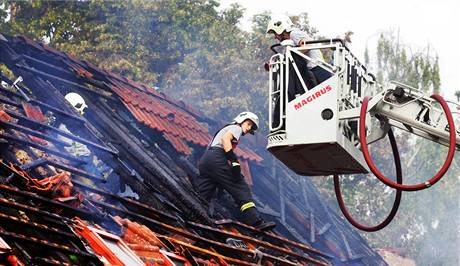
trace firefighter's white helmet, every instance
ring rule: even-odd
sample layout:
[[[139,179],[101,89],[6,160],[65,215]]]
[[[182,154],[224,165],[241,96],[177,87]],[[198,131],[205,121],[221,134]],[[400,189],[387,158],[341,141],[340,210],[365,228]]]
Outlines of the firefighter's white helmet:
[[[241,124],[246,120],[251,120],[253,123],[253,125],[250,133],[253,134],[253,132],[259,128],[259,119],[257,115],[251,112],[247,111],[241,113],[233,119],[233,122],[235,122],[239,124]]]
[[[293,27],[293,24],[291,20],[288,16],[284,15],[273,16],[269,23],[268,22],[266,33],[272,33],[274,32],[278,34],[282,34],[284,31],[288,32],[292,31]]]
[[[85,113],[84,112],[84,109],[88,107],[87,106],[84,99],[78,94],[73,92],[66,94],[65,99],[81,114]]]

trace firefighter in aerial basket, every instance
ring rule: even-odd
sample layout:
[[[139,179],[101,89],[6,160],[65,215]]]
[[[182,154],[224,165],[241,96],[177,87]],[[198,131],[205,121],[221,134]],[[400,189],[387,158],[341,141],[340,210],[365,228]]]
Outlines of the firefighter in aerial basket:
[[[269,230],[274,228],[276,224],[272,222],[266,222],[261,219],[257,210],[249,187],[241,173],[240,164],[234,152],[240,138],[248,133],[252,134],[259,128],[259,119],[253,112],[243,112],[233,119],[232,123],[225,126],[217,132],[209,144],[205,153],[199,163],[199,170],[200,174],[197,180],[196,185],[199,195],[209,202],[210,202],[217,188],[221,188],[227,191],[233,198],[240,208],[242,222],[255,227],[260,230]]]
[[[318,49],[310,49],[301,51],[313,60],[308,61],[295,53],[291,54],[303,80],[309,90],[331,77],[331,74],[314,62],[325,62],[322,52]],[[305,48],[305,43],[313,40],[308,33],[295,27],[293,23],[289,17],[284,15],[279,15],[273,17],[268,23],[266,31],[267,34],[273,34],[274,36],[280,43],[287,40],[292,40],[295,46],[299,46]],[[298,95],[305,93],[305,91],[302,87],[300,80],[296,77],[296,73],[292,64],[289,64],[289,77],[288,100],[291,101]]]

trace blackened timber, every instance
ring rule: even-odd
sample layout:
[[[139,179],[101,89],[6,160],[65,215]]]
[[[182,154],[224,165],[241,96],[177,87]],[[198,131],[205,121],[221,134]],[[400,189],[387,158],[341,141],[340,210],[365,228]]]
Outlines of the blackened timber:
[[[6,238],[11,238],[23,241],[30,242],[49,248],[51,248],[55,249],[69,253],[74,254],[93,259],[98,259],[96,256],[90,253],[81,251],[82,250],[77,249],[67,246],[60,245],[55,243],[44,240],[31,237],[20,234],[12,233],[10,232],[0,231],[0,235],[4,236]]]
[[[33,147],[40,150],[45,151],[49,153],[57,156],[71,161],[77,163],[82,164],[86,163],[85,161],[74,156],[55,150],[39,144],[32,141],[30,141],[20,138],[4,133],[0,135],[1,137],[8,140],[28,146]]]
[[[212,256],[218,259],[222,259],[223,261],[233,263],[236,265],[241,265],[254,266],[258,264],[256,264],[244,261],[229,257],[227,257],[212,251],[208,249],[204,249],[199,247],[194,246],[190,244],[173,238],[164,236],[162,236],[158,237],[162,240],[166,239],[167,240],[171,242],[194,251],[194,252],[210,256]]]
[[[140,146],[144,153],[148,156],[155,160],[160,166],[161,164],[161,169],[167,172],[171,176],[179,177],[178,181],[183,181],[186,176],[185,172],[176,165],[169,157],[164,155],[164,152],[155,146],[155,142],[151,137],[147,136],[142,131],[132,126],[130,127],[124,127],[128,132],[133,133],[136,140],[140,140]],[[114,118],[114,120],[122,124],[122,125],[126,124],[126,119],[122,117],[116,113],[106,113],[106,114]],[[103,111],[110,110],[113,109],[103,101],[99,101]],[[148,146],[142,143],[142,141],[147,142]],[[187,186],[183,182],[181,185]],[[163,135],[158,133],[157,133],[157,135]],[[171,170],[175,168],[175,171]]]
[[[38,265],[51,265],[66,266],[70,266],[71,264],[67,262],[59,261],[57,260],[40,257],[34,257],[32,261],[38,263]]]
[[[221,220],[216,222],[219,224],[226,224],[238,226],[254,231],[257,231],[265,236],[267,236],[270,238],[281,241],[284,243],[294,247],[299,248],[305,251],[313,253],[324,257],[331,258],[333,258],[332,257],[320,251],[306,245],[304,245],[300,243],[292,241],[286,238],[280,236],[273,233],[267,232],[263,232],[252,227],[237,221],[231,220]]]
[[[87,172],[62,163],[58,162],[54,160],[44,158],[40,158],[28,164],[22,165],[21,166],[22,169],[25,170],[36,168],[36,167],[44,165],[50,165],[55,167],[56,168],[61,169],[65,171],[68,171],[78,176],[81,176],[89,179],[93,181],[96,181],[104,183],[107,181],[101,177],[90,174]],[[74,182],[74,180],[71,181]]]
[[[6,104],[16,107],[20,108],[21,106],[21,104],[15,102],[9,99],[4,98],[4,96],[0,96],[0,103]]]
[[[80,176],[85,177],[91,180],[100,182],[105,183],[106,181],[104,178],[90,174],[88,172],[60,163],[53,160],[47,160],[47,164],[63,170],[66,171],[68,171],[75,174],[76,175]],[[71,181],[74,182],[74,180]]]
[[[75,75],[67,69],[64,68],[55,64],[51,64],[47,62],[41,60],[27,55],[23,53],[20,57],[25,59],[30,62],[32,66],[42,70],[51,70],[47,72],[52,72],[56,74],[61,74],[63,75],[58,75],[62,78],[65,74],[66,78],[75,78]]]
[[[64,96],[53,84],[48,81],[44,81],[39,77],[34,77],[29,80],[34,85],[32,89],[39,88],[47,88],[43,89],[34,90],[35,93],[40,95],[45,99],[52,99],[53,104],[64,110],[76,112],[74,108],[65,100]],[[79,136],[85,136],[85,139],[94,143],[104,143],[113,151],[118,152],[106,139],[104,135],[99,132],[93,125],[85,120],[85,123],[81,124],[77,123],[65,123],[68,129],[76,135]],[[92,152],[100,159],[101,159],[109,166],[113,169],[117,169],[119,165],[114,159],[114,155],[98,149],[93,149]]]
[[[8,199],[0,198],[0,205],[11,208],[33,213],[51,218],[52,223],[54,223],[62,226],[66,226],[66,225],[63,221],[71,222],[71,220],[65,217],[56,214],[41,210],[37,208],[26,205],[17,202],[6,200]]]
[[[42,72],[55,77],[60,80],[58,81],[66,80],[75,84],[80,81],[73,71],[67,68],[69,67],[73,68],[72,64],[78,65],[81,69],[85,69],[78,64],[72,63],[65,59],[60,61],[59,63],[64,62],[66,67],[55,64],[51,64],[24,54],[20,56],[24,58],[30,62],[32,67],[39,65],[42,65],[46,67],[46,69],[42,67],[38,67]],[[99,88],[105,86],[104,90],[106,90],[111,94],[113,93],[112,89],[102,82],[98,81],[94,79],[86,79],[85,82]],[[95,94],[104,98],[111,101],[118,101],[111,97],[99,92],[93,90],[85,86],[85,91]],[[64,75],[56,75],[56,71],[61,73]],[[76,81],[75,83],[72,81]],[[84,88],[80,87],[78,88]]]
[[[58,230],[58,229],[34,222],[33,222],[13,216],[5,214],[0,212],[0,219],[6,221],[8,221],[8,224],[12,223],[18,225],[17,229],[22,230],[22,226],[26,226],[37,229],[45,231],[49,233],[53,233],[64,237],[70,238],[79,239],[76,235],[62,231]]]
[[[105,208],[111,210],[114,215],[121,215],[125,218],[130,218],[130,216],[141,220],[145,223],[155,227],[161,227],[165,230],[178,234],[195,241],[201,241],[206,243],[217,248],[221,248],[230,251],[235,252],[235,254],[244,254],[251,257],[254,256],[254,252],[251,250],[240,248],[235,247],[212,240],[203,237],[173,226],[169,225],[130,211],[124,210],[118,207],[102,202],[92,201],[93,203]],[[279,265],[298,265],[290,261],[267,254],[262,252],[263,257],[271,261],[279,263]],[[328,265],[326,264],[319,264],[322,265]]]
[[[71,206],[57,201],[51,200],[45,197],[40,196],[30,192],[23,191],[4,185],[0,185],[0,191],[1,191],[19,196],[25,197],[31,199],[38,200],[46,204],[64,209],[68,210],[74,213],[75,214],[77,214],[86,219],[89,219],[95,221],[103,221],[105,217],[101,217],[94,213],[88,212],[88,211],[77,208]]]
[[[158,157],[161,162],[165,165],[164,169],[168,170],[171,175],[179,176],[180,180],[184,180],[188,175],[179,168],[175,162],[159,147],[157,147],[155,138],[163,138],[162,133],[158,132],[152,132],[152,130],[144,125],[133,122],[135,120],[130,113],[131,120],[126,113],[121,113],[124,111],[119,111],[120,113],[114,112],[109,114],[117,123],[128,124],[132,126],[125,128],[137,139],[141,140],[142,146],[145,150],[148,155],[153,153],[155,156],[152,157]],[[99,101],[99,105],[103,107],[100,108],[107,110],[111,110],[113,108],[103,101]],[[170,170],[174,168],[174,171]]]
[[[33,161],[29,163],[21,165],[21,169],[26,170],[32,169],[40,166],[46,163],[47,163],[48,159],[44,158],[40,158],[38,159]]]
[[[162,138],[162,133],[153,131],[149,128],[142,124],[137,124],[133,122],[133,118],[129,119],[125,113],[125,115],[114,112],[115,113],[110,113],[111,117],[118,123],[126,124],[130,123],[131,127],[127,128],[133,135],[136,139],[140,139],[142,143],[142,147],[145,148],[146,152],[149,154],[153,153],[166,167],[162,167],[167,170],[168,170],[171,175],[178,176],[180,181],[187,179],[187,174],[179,166],[178,168],[177,162],[173,161],[157,144],[158,138]],[[112,109],[108,104],[103,101],[98,101],[98,106],[102,106],[106,110]],[[148,131],[148,134],[144,133]],[[189,185],[188,186],[190,188],[192,187]],[[187,186],[187,184],[182,185]]]
[[[54,127],[48,125],[44,123],[39,122],[24,116],[16,112],[7,109],[3,110],[9,115],[21,121],[23,121],[31,124],[32,125],[44,130],[49,130],[57,133],[60,135],[91,147],[93,147],[112,154],[115,155],[119,154],[115,151],[97,144],[64,131]]]
[[[197,228],[204,229],[216,233],[220,234],[237,239],[254,243],[264,247],[272,249],[303,260],[320,265],[329,265],[318,260],[314,259],[307,255],[302,255],[285,248],[278,246],[276,246],[270,243],[263,241],[244,235],[232,233],[208,226],[192,222],[188,222],[187,224],[191,225]]]
[[[140,175],[144,180],[146,176],[152,175],[153,174],[143,167],[147,162],[139,155],[144,151],[139,151],[139,147],[134,148],[134,145],[138,140],[130,137],[127,132],[127,130],[123,131],[123,129],[119,128],[119,124],[114,123],[108,116],[102,114],[100,109],[95,109],[93,110],[88,110],[89,117],[93,118],[92,123],[98,126],[103,130],[104,134],[109,142],[113,143],[119,151],[120,158],[129,162],[130,166],[134,166],[134,169],[129,169],[131,172],[134,171]],[[136,174],[131,174],[130,177],[131,178]],[[162,185],[158,184],[158,188]],[[123,162],[122,165],[126,165]],[[156,181],[154,185],[157,185]]]
[[[177,220],[177,217],[168,214],[162,211],[153,208],[147,205],[134,200],[128,199],[96,188],[91,187],[78,181],[74,180],[71,182],[76,186],[80,187],[82,189],[96,193],[104,196],[108,196],[114,199],[121,201],[130,205],[133,205],[141,208],[158,216],[172,220]]]
[[[92,117],[94,118],[94,122],[99,124],[103,128],[107,130],[106,133],[114,139],[119,141],[117,149],[121,152],[122,148],[126,153],[124,157],[134,165],[136,165],[136,171],[140,173],[143,178],[149,178],[149,181],[160,181],[162,186],[168,188],[162,190],[162,193],[169,194],[169,198],[174,200],[176,205],[184,205],[187,207],[180,209],[188,212],[193,211],[193,215],[198,215],[200,220],[210,222],[210,220],[200,203],[199,203],[189,195],[190,192],[185,191],[183,187],[179,186],[173,175],[166,170],[157,159],[154,155],[143,149],[142,144],[137,138],[131,138],[129,131],[122,123],[113,123],[110,114],[106,114],[107,109],[103,108],[94,107],[92,111]],[[152,175],[158,178],[153,180]]]
[[[191,185],[185,184],[183,181],[187,178],[187,174],[163,151],[155,145],[157,141],[153,137],[161,138],[163,133],[154,132],[150,129],[142,125],[140,126],[144,129],[139,130],[136,126],[127,127],[126,130],[133,134],[136,140],[141,140],[141,147],[147,155],[155,160],[160,165],[162,165],[161,168],[168,172],[168,175],[178,177],[178,179],[174,179],[182,182],[181,185],[192,189]],[[115,112],[108,114],[119,124],[127,124],[125,118]],[[112,109],[108,104],[103,101],[98,101],[98,106],[101,106],[101,109],[106,110],[110,110]],[[149,132],[149,134],[145,134],[144,131]]]
[[[16,63],[16,67],[27,70],[28,71],[37,74],[46,78],[50,78],[62,83],[72,86],[79,89],[82,89],[89,92],[97,95],[101,97],[107,98],[107,96],[102,93],[95,91],[92,90],[87,87],[75,82],[67,80],[57,76],[41,71],[27,65]]]
[[[17,124],[4,121],[0,119],[0,125],[2,125],[7,128],[16,130],[39,138],[53,142],[53,144],[64,146],[68,146],[72,144],[70,144],[65,142],[54,138],[49,135],[41,133],[41,132],[33,130],[23,126]]]
[[[30,103],[38,105],[42,108],[46,110],[52,111],[54,113],[71,118],[77,121],[84,123],[86,122],[86,120],[80,117],[63,111],[50,105],[40,101],[33,99],[32,99],[28,102]],[[19,93],[13,92],[4,88],[0,86],[0,92],[15,96],[22,99],[22,97]],[[1,74],[1,78],[7,82],[7,83],[12,84],[12,81],[2,75]]]

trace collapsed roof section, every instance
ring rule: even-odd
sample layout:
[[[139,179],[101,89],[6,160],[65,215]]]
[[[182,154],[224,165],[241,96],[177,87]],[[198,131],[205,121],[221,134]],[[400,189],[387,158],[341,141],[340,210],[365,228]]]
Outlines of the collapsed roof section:
[[[71,224],[102,229],[116,236],[106,236],[119,244],[123,238],[122,224],[129,227],[129,221],[143,224],[160,237],[162,247],[135,247],[133,251],[152,252],[151,260],[158,259],[157,249],[184,257],[191,265],[233,264],[238,265],[251,265],[259,260],[265,264],[293,265],[297,264],[332,264],[380,265],[385,264],[380,256],[367,246],[364,240],[327,207],[311,183],[305,179],[299,179],[280,165],[272,161],[262,146],[258,154],[243,148],[237,154],[241,158],[245,177],[253,187],[257,204],[266,218],[278,221],[277,234],[264,234],[239,223],[225,221],[219,226],[214,225],[213,220],[236,216],[231,203],[224,194],[210,208],[195,194],[192,183],[197,174],[196,163],[211,137],[207,128],[213,122],[192,108],[155,90],[103,70],[42,44],[35,43],[24,37],[0,37],[0,62],[12,71],[11,76],[1,75],[5,87],[0,87],[1,119],[1,158],[20,166],[22,174],[10,180],[12,166],[8,166],[1,176],[8,192],[3,198],[11,207],[5,211],[16,212],[16,217],[21,215],[13,201],[27,202],[32,200],[13,193],[14,187],[29,191],[31,183],[22,184],[12,180],[35,179],[40,181],[64,173],[71,173],[72,194],[46,193],[47,197],[55,198],[44,203],[41,199],[31,199],[40,207],[50,208],[68,219],[77,216],[87,221],[82,223],[73,219]],[[70,92],[76,92],[84,98],[88,107],[84,116],[79,116],[63,97]],[[37,252],[29,247],[22,248],[21,241],[12,241],[21,254]],[[23,76],[24,85],[12,86],[17,76]],[[70,210],[66,207],[72,201],[78,206]],[[48,254],[48,260],[64,258]],[[127,247],[140,244],[126,240]],[[15,227],[9,227],[4,232],[15,232]],[[61,183],[56,182],[49,185],[50,189]],[[7,240],[18,239],[7,235]],[[263,239],[254,238],[255,234]]]

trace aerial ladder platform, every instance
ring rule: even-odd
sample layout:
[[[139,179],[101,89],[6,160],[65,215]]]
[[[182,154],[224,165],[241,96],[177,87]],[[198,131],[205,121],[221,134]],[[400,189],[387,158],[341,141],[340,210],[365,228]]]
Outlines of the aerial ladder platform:
[[[439,95],[428,95],[422,90],[394,81],[382,86],[358,59],[354,56],[341,39],[332,39],[305,42],[301,47],[296,47],[288,40],[271,47],[275,54],[271,57],[266,69],[269,73],[269,129],[267,149],[277,158],[297,174],[307,176],[322,176],[333,175],[339,205],[346,216],[346,211],[341,198],[338,175],[373,173],[385,184],[398,190],[394,206],[399,205],[401,191],[413,191],[428,188],[441,179],[450,166],[456,150],[460,150],[460,106],[458,102],[446,101]],[[393,132],[393,126],[449,147],[446,161],[436,175],[424,183],[413,185],[403,185],[399,155]],[[374,164],[369,153],[368,145],[385,137],[389,136],[398,176],[396,182],[384,176]],[[302,71],[296,63],[295,56],[312,62],[330,73],[331,77],[314,87],[308,88],[302,77]],[[331,62],[316,61],[309,57],[307,51],[316,49],[329,49],[333,52]],[[383,228],[396,214],[397,207],[391,211],[389,221],[385,220],[383,224],[373,227],[362,226],[350,217],[345,217],[361,230],[374,231]],[[293,79],[299,79],[302,93],[292,96]],[[376,118],[379,123],[371,123],[371,117]]]

